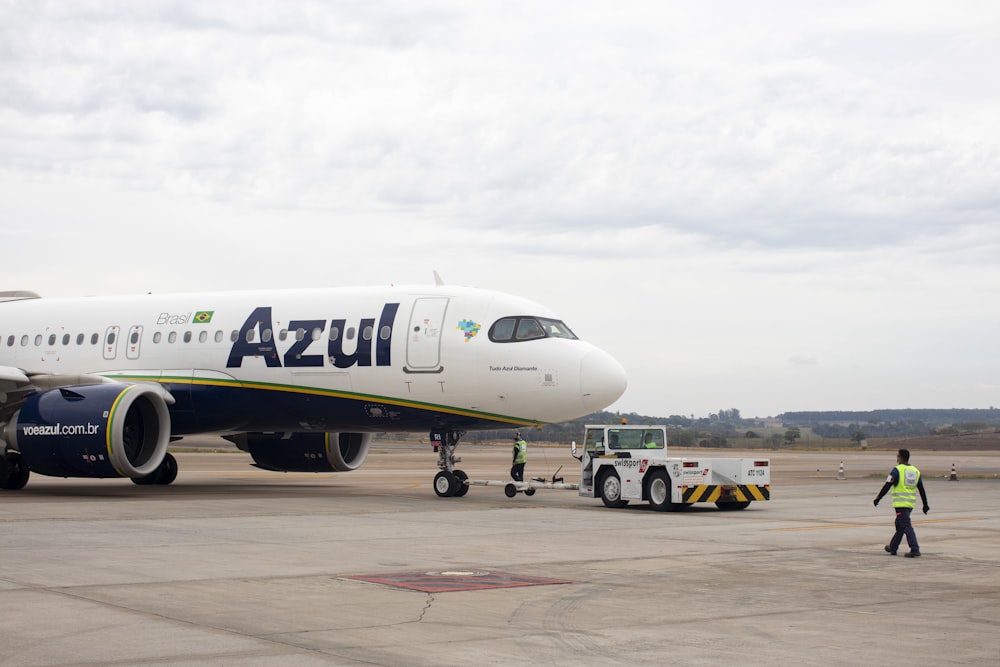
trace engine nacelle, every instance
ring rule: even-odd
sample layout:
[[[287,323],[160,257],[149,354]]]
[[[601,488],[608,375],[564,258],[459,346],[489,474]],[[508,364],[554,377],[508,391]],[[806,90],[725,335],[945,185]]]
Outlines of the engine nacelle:
[[[49,476],[98,478],[119,477],[137,478],[151,474],[161,463],[166,455],[170,436],[170,417],[166,405],[172,399],[167,391],[158,385],[109,383],[55,389],[32,394],[4,428],[3,437],[10,447],[20,452],[22,463],[33,472]]]
[[[371,433],[296,432],[292,433],[245,433],[225,437],[249,453],[257,466],[267,470],[289,472],[344,472],[353,470],[361,466],[367,457],[372,437]]]

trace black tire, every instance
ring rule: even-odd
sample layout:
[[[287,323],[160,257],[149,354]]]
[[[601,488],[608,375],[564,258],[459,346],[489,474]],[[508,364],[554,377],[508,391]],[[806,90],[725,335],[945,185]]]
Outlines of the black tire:
[[[433,484],[435,492],[439,497],[450,497],[455,495],[458,484],[456,477],[452,472],[446,470],[442,470],[435,476]]]
[[[627,505],[628,501],[621,498],[622,487],[620,479],[616,472],[611,469],[601,474],[598,488],[599,489],[602,501],[606,507],[613,508],[621,508]]]
[[[0,476],[0,488],[7,490],[18,490],[23,489],[30,477],[30,470],[22,464],[19,458],[11,458],[3,457],[0,472],[6,472]]]
[[[159,476],[156,483],[160,485],[168,485],[175,481],[178,473],[178,465],[176,459],[168,452],[158,470]]]
[[[467,474],[463,471],[457,469],[452,472],[457,481],[457,486],[453,495],[456,497],[464,497],[468,492],[470,487],[466,483],[469,478]]]
[[[672,489],[668,473],[662,468],[656,468],[650,472],[650,478],[647,491],[648,499],[650,506],[657,511],[675,511],[677,508],[672,501],[671,496]]]
[[[517,492],[516,486],[512,483],[507,483],[504,488],[504,492],[507,497],[512,498],[516,496]]]
[[[720,501],[715,503],[720,510],[727,511],[736,511],[746,509],[751,503],[751,501]]]
[[[162,472],[160,467],[159,467],[148,475],[141,477],[131,478],[132,482],[137,485],[152,485],[157,484]]]
[[[533,488],[528,488],[524,490],[525,495],[528,496],[533,496],[537,490]]]
[[[152,485],[171,484],[176,478],[178,468],[176,460],[171,454],[167,453],[158,467],[151,474],[141,477],[130,479],[135,485]]]

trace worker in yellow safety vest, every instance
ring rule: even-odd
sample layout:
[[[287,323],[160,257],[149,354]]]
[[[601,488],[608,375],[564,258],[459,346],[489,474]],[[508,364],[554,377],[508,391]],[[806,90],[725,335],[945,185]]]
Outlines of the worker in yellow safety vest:
[[[512,461],[511,476],[514,481],[523,481],[523,474],[524,468],[527,458],[527,445],[526,441],[522,439],[520,433],[516,433],[514,437],[514,442],[512,456]]]
[[[897,466],[891,470],[887,480],[874,500],[876,507],[883,496],[891,489],[894,509],[896,513],[895,532],[889,543],[884,548],[887,553],[895,556],[905,534],[910,551],[904,555],[908,557],[919,557],[921,554],[915,532],[912,525],[910,515],[916,504],[916,497],[919,492],[923,505],[922,509],[924,514],[928,513],[929,507],[920,472],[916,467],[909,464],[910,452],[906,449],[898,449]]]

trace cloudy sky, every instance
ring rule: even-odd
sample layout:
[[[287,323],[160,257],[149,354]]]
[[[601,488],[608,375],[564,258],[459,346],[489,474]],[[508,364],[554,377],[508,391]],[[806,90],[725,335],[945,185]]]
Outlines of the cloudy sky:
[[[48,296],[431,282],[434,269],[448,282],[513,292],[549,306],[581,336],[614,353],[629,372],[630,388],[611,409],[660,416],[738,409],[747,417],[801,410],[1000,406],[1000,4],[993,2],[603,1],[556,2],[377,1],[40,1],[0,0],[0,289],[32,289]]]

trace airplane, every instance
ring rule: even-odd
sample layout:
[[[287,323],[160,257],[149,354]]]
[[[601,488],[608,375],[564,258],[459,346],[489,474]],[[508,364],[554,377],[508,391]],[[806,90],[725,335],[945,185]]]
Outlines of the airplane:
[[[445,285],[436,274],[434,286],[355,287],[46,299],[31,291],[0,291],[0,489],[22,490],[32,473],[67,478],[129,478],[138,485],[171,484],[179,471],[167,444],[192,434],[219,434],[250,454],[254,466],[273,471],[348,472],[364,464],[374,433],[428,431],[439,461],[432,487],[440,497],[463,496],[469,488],[454,452],[466,431],[534,426],[571,420],[605,408],[621,396],[627,385],[625,370],[610,354],[580,339],[549,310],[529,300],[491,290]]]

